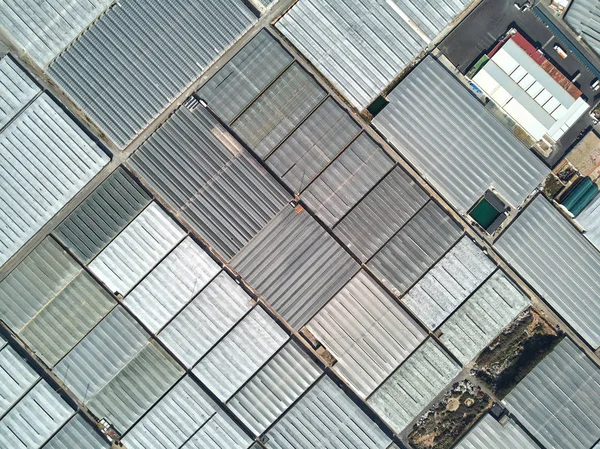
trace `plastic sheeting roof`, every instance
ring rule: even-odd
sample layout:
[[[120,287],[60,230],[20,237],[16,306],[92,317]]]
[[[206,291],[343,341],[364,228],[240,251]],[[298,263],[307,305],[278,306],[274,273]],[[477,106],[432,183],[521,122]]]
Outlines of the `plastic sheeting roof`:
[[[529,304],[529,300],[501,271],[497,271],[442,325],[440,329],[442,333],[440,341],[465,365],[474,358],[481,351]]]
[[[205,108],[198,107],[192,111],[183,106],[133,155],[129,162],[133,169],[165,199],[170,206],[177,210],[204,239],[227,259],[233,257],[291,198],[281,185],[253,158]]]
[[[236,392],[287,340],[288,336],[283,330],[262,308],[257,306],[228,333],[194,368],[193,372],[218,398],[224,402],[230,399]]]
[[[294,328],[300,328],[358,271],[359,266],[343,248],[302,208],[287,207],[272,220],[231,262],[234,269],[268,301]]]
[[[247,449],[252,445],[253,441],[235,424],[231,418],[223,412],[218,412],[180,449]]]
[[[242,0],[189,2],[185,0],[130,0],[119,3],[101,16],[97,22],[50,65],[49,73],[64,90],[77,102],[117,145],[124,147],[153,120],[234,42],[256,22],[256,18]]]
[[[109,444],[100,434],[97,428],[95,428],[80,414],[76,414],[47,444],[43,445],[43,449],[72,449],[80,447],[87,449],[105,449],[109,448]]]
[[[495,418],[487,413],[467,434],[455,447],[455,449],[504,449],[508,448],[529,449],[540,449],[518,424],[511,420],[504,424],[500,424]]]
[[[295,193],[302,192],[310,183],[362,130],[359,126],[344,109],[339,106],[330,96],[309,116],[300,125],[275,151],[266,158],[266,163],[288,186]],[[252,125],[261,130],[265,125],[257,121]],[[305,95],[298,95],[298,98],[305,99]],[[288,120],[291,116],[283,116],[284,120]]]
[[[267,449],[319,449],[324,448],[347,449],[386,449],[392,441],[328,376],[324,376],[271,428],[267,434],[269,440],[266,444]]]
[[[38,65],[45,67],[108,7],[112,4],[114,0],[71,0],[67,2],[56,3],[50,0],[5,0],[0,5],[0,25]]]
[[[584,235],[600,252],[600,194],[597,194],[596,196],[577,217],[576,221],[585,229]]]
[[[44,306],[60,293],[67,284],[80,272],[81,268],[73,258],[67,254],[57,242],[51,238],[45,238],[0,284],[0,318],[16,332],[20,331],[24,326],[42,310]]]
[[[600,438],[600,404],[598,400],[600,393],[600,369],[566,336],[545,359],[541,361],[505,398],[503,402],[514,415],[547,449],[588,449]]]
[[[596,53],[600,54],[600,5],[594,0],[572,0],[566,15],[564,18],[565,22],[573,28],[575,32],[581,35],[583,39]]]
[[[273,80],[291,64],[293,58],[267,30],[263,29],[247,44],[206,83],[200,89],[196,95],[205,101],[226,124],[230,124]]]
[[[120,371],[146,346],[150,337],[131,315],[123,307],[119,306],[112,311],[55,366],[54,372],[76,396],[85,403],[95,396]]]
[[[295,341],[289,341],[254,376],[228,401],[227,405],[238,417],[255,435],[259,436],[277,419],[312,385],[323,372],[321,368],[317,365]]]
[[[39,379],[39,375],[34,370],[11,346],[5,346],[0,352],[0,417],[4,415]]]
[[[275,25],[358,109],[364,109],[402,70],[415,57],[469,4],[469,0],[416,1],[412,0],[342,0],[300,0]]]
[[[88,263],[142,211],[152,199],[121,166],[111,175],[53,231],[53,235],[80,259],[84,264]]]
[[[38,449],[75,413],[51,386],[46,381],[42,380],[23,397],[0,421],[0,447],[14,449]]]
[[[80,272],[76,277],[63,287],[59,294],[52,299],[18,334],[48,366],[53,366],[64,356],[115,306],[116,302],[107,291],[102,288],[87,272]]]
[[[327,93],[315,80],[310,74],[301,67],[299,63],[295,62],[289,67],[251,104],[232,124],[232,128],[243,141],[263,159],[267,157],[311,112],[322,101],[327,97]]]
[[[207,286],[159,333],[158,337],[186,367],[191,368],[201,358],[251,309],[253,302],[246,292],[225,272],[222,272]]]
[[[444,257],[421,278],[401,300],[414,314],[432,330],[436,329],[478,286],[495,270],[496,264],[468,237],[463,237]]]
[[[368,398],[367,404],[398,434],[425,410],[422,410],[433,400],[460,371],[460,367],[430,338],[403,364]]]
[[[219,273],[220,267],[208,254],[188,236],[164,259],[126,296],[124,303],[146,326],[151,332],[156,333],[161,329]]]
[[[122,435],[128,429],[185,374],[184,370],[155,340],[148,344],[117,373],[87,404],[90,410],[97,416],[105,417]],[[109,355],[101,352],[97,355],[105,357]]]
[[[109,158],[47,94],[42,94],[18,115],[0,134],[0,228],[0,265],[3,264],[84,187],[108,162]]]
[[[502,124],[440,63],[431,56],[427,56],[388,96],[389,103],[385,109],[374,118],[373,124],[421,173],[446,198],[462,213],[466,213],[492,185],[513,207],[518,207],[549,173],[549,169]]]
[[[193,379],[189,376],[185,376],[182,380],[175,385],[125,436],[122,440],[128,449],[178,449],[213,416],[219,408]]]
[[[572,224],[540,194],[526,208],[499,238],[494,245],[500,253],[523,277],[582,337],[594,349],[600,346],[600,302],[597,297],[600,290],[600,252],[576,230]]]
[[[153,201],[149,206],[132,221],[90,264],[89,268],[107,287],[112,292],[116,292],[125,295],[164,257],[185,237],[185,232]]]
[[[395,165],[382,148],[378,145],[366,134],[362,133],[302,192],[302,199],[329,228],[334,227],[363,197]]]
[[[396,234],[408,220],[424,206],[428,199],[427,194],[401,167],[397,166],[333,228],[334,234],[344,242],[348,248],[364,262],[368,260],[391,238]]]
[[[461,228],[435,203],[430,201],[402,227],[378,253],[369,261],[368,265],[378,278],[398,296],[403,294],[440,258],[455,244],[462,234]]]
[[[306,327],[316,338],[337,360],[332,369],[352,387],[360,397],[366,398],[394,371],[427,336],[426,332],[380,287],[362,270],[316,314]]]
[[[42,91],[25,71],[24,72],[10,56],[0,57],[0,92],[2,92],[0,99],[0,130],[12,120],[34,97]]]

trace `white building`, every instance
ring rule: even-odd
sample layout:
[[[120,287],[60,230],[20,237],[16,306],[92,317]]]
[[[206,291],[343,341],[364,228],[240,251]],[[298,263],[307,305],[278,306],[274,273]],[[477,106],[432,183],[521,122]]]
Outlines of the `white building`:
[[[488,62],[474,76],[473,81],[520,126],[536,141],[545,140],[551,144],[559,140],[567,131],[589,108],[579,91],[563,76],[521,36],[517,35],[507,41],[496,51]],[[569,91],[564,88],[565,82],[570,85]],[[555,75],[551,76],[548,72],[549,66]],[[555,78],[561,79],[562,86]],[[529,54],[523,47],[529,48]]]

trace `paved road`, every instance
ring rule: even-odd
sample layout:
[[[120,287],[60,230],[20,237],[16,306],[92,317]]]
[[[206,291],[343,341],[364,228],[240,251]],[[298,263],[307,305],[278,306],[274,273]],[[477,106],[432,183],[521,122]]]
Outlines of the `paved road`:
[[[571,79],[580,71],[581,75],[575,84],[581,89],[585,97],[596,103],[600,98],[597,93],[593,92],[589,85],[596,78],[586,67],[571,54],[565,59],[560,58],[553,48],[557,41],[554,35],[532,11],[521,12],[514,7],[514,0],[484,0],[469,16],[444,39],[438,46],[444,55],[464,74],[468,71],[475,62],[483,55],[489,52],[499,38],[512,28],[516,28],[524,33],[535,46],[543,49],[548,59],[561,69],[564,74]]]
[[[109,164],[50,220],[6,263],[0,269],[0,281],[13,269],[64,219],[103,181],[141,145],[156,129],[162,125],[173,112],[203,84],[209,79],[251,39],[259,30],[268,25],[286,9],[290,6],[293,0],[280,0],[277,5],[261,17],[254,26],[229,49],[207,70],[174,101],[136,138],[122,151],[118,150],[108,138],[95,138],[112,153],[112,158]],[[79,120],[89,131],[94,136],[102,136],[102,132],[56,83],[51,80],[48,76],[25,55],[19,54],[18,47],[6,34],[0,32],[0,56],[7,48],[30,73],[42,87],[59,100],[60,104]]]
[[[514,8],[514,0],[484,0],[468,17],[445,38],[438,46],[441,51],[464,75],[480,57],[491,50],[499,38],[512,28],[516,28],[524,33],[536,47],[542,48],[545,52],[548,59],[561,69],[563,73],[572,80],[577,73],[581,73],[575,84],[579,87],[591,106],[597,103],[600,99],[600,93],[592,90],[590,86],[595,77],[571,52],[565,60],[559,57],[553,47],[558,42],[554,35],[532,11],[522,12]],[[592,124],[591,118],[585,115],[560,139],[551,155],[544,161],[551,167],[555,166],[572,146],[581,132],[589,128]],[[557,20],[557,24],[564,32],[568,31],[561,21]],[[582,46],[580,50],[587,52]]]
[[[260,18],[255,26],[231,48],[175,101],[139,136],[123,151],[114,151],[113,159],[109,165],[52,219],[4,266],[0,270],[0,281],[34,248],[88,195],[122,162],[126,160],[148,136],[152,134],[184,101],[212,76],[264,26],[277,33],[269,24],[285,10],[294,0],[286,0],[277,2],[276,7]],[[445,200],[377,133],[365,123],[361,116],[354,110],[347,111],[363,126],[366,132],[386,150],[448,213],[464,227],[468,235],[486,249],[490,255],[529,296],[533,298],[542,310],[547,309],[532,290],[498,257],[488,241],[484,240]],[[40,83],[66,105],[68,109],[85,123],[85,116],[82,111],[78,110],[59,87],[51,83],[38,69],[25,64],[35,75]],[[348,103],[337,91],[333,90],[322,76],[293,48],[286,42],[282,43],[326,89],[331,96],[344,104]],[[496,5],[491,11],[498,11],[497,6],[504,3],[516,12],[511,2],[503,0],[484,0],[485,8]],[[453,36],[468,38],[468,33],[450,33],[449,38],[459,42]],[[564,328],[569,328],[549,310],[548,314]],[[586,347],[577,336],[572,336],[581,346]],[[111,148],[110,142],[105,142],[107,147]],[[467,42],[466,54],[470,51]],[[458,28],[464,27],[464,21]],[[471,14],[466,20],[471,20]],[[455,52],[458,56],[461,52]]]

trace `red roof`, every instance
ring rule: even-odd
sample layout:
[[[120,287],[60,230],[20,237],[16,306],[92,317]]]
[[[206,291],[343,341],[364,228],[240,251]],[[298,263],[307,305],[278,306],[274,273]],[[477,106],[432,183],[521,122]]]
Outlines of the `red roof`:
[[[515,32],[512,36],[509,35],[500,41],[488,55],[491,58],[510,38],[522,49],[575,99],[581,97],[582,93],[565,75],[544,56],[543,52],[539,51],[519,32]]]

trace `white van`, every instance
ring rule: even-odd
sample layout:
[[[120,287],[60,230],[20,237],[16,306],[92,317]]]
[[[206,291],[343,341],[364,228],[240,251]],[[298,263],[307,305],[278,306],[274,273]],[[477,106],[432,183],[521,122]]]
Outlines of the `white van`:
[[[555,45],[554,48],[555,52],[556,51],[560,57],[564,59],[567,58],[568,55],[567,54],[559,45]]]

